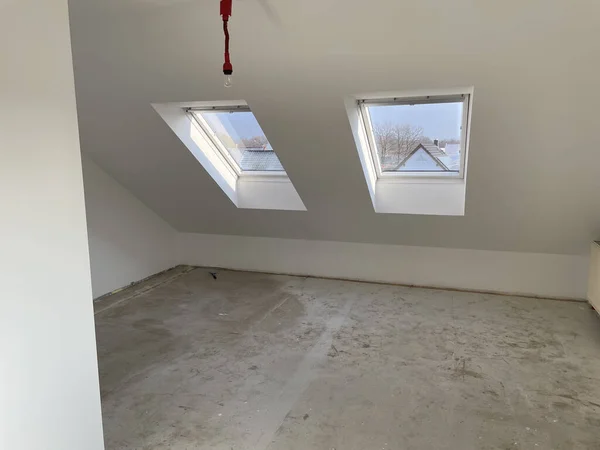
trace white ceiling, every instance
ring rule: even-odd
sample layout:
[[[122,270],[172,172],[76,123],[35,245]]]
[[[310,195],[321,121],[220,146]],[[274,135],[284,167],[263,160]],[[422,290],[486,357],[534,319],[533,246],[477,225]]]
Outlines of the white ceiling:
[[[225,90],[222,78],[223,41],[218,0],[76,0],[70,1],[72,36],[82,150],[179,231],[431,246],[576,254],[587,251],[590,240],[600,238],[600,89],[597,82],[600,68],[600,2],[589,0],[506,0],[498,3],[485,0],[268,0],[271,10],[263,8],[260,0],[235,0],[231,22],[234,87]],[[354,93],[475,86],[465,217],[416,216],[376,214],[371,203],[344,108],[343,98]],[[305,212],[238,210],[150,106],[152,102],[172,102],[244,98],[249,103],[309,211]]]

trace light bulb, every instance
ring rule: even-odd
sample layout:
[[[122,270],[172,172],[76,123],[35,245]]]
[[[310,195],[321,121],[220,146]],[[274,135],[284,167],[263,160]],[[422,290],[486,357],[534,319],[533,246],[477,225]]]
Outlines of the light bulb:
[[[225,87],[231,87],[232,83],[232,75],[225,75],[225,79],[224,84]]]

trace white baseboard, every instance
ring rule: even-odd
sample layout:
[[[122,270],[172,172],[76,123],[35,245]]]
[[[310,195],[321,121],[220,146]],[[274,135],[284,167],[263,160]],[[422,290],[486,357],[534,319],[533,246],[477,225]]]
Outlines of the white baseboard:
[[[183,264],[298,275],[303,275],[434,287],[451,288],[556,298],[585,299],[586,295],[589,257],[585,256],[526,253],[402,246],[268,238],[180,233],[178,237],[179,260]]]

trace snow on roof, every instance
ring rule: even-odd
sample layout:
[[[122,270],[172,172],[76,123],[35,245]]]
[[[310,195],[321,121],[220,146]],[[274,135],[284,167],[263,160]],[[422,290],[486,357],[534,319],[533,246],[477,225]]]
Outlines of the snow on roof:
[[[240,164],[242,171],[285,171],[277,156],[273,150],[257,149],[242,149],[242,156]]]
[[[450,156],[461,153],[460,152],[460,144],[453,144],[447,143],[445,149],[445,153]]]
[[[440,148],[437,145],[433,144],[419,144],[421,145],[425,148],[428,153],[437,158],[437,157],[446,156],[446,153]]]

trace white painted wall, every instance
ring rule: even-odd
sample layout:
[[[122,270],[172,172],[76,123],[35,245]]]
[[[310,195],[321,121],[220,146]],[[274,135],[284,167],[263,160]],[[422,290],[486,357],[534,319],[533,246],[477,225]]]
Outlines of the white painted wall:
[[[1,208],[0,242],[0,448],[14,450],[103,450],[100,401],[85,212],[68,18],[67,0],[0,1],[0,201]]]
[[[446,287],[543,296],[584,299],[586,294],[588,257],[578,256],[454,249],[333,242],[182,233],[177,238],[181,263],[244,270],[306,275],[440,287]]]
[[[600,238],[600,152],[597,148],[600,62],[597,34],[600,29],[600,1],[585,0],[558,1],[388,0],[271,0],[280,22],[275,26],[256,0],[236,1],[231,22],[236,69],[233,86],[225,89],[220,70],[223,56],[214,38],[223,34],[213,1],[151,0],[80,0],[71,2],[78,105],[84,151],[173,226],[187,232],[313,240],[575,255],[588,254],[590,241]],[[375,213],[372,200],[374,194],[356,151],[354,121],[349,123],[344,102],[348,97],[387,92],[421,92],[429,95],[469,86],[474,90],[464,217]],[[152,102],[246,100],[286,170],[307,211],[253,211],[233,207],[229,198],[152,108]],[[400,22],[402,36],[421,36],[417,39],[389,38]]]
[[[257,180],[251,177],[239,178],[237,181],[238,207],[241,208],[267,210],[277,210],[306,211],[306,208],[288,176],[279,178],[269,178]]]
[[[95,298],[166,269],[177,265],[175,246],[175,230],[99,167],[90,158],[83,156],[83,168],[92,278],[93,294]]]
[[[379,213],[434,215],[463,216],[465,212],[466,181],[461,179],[438,179],[427,182],[413,178],[409,179],[384,180],[380,178],[376,183],[374,209]]]

